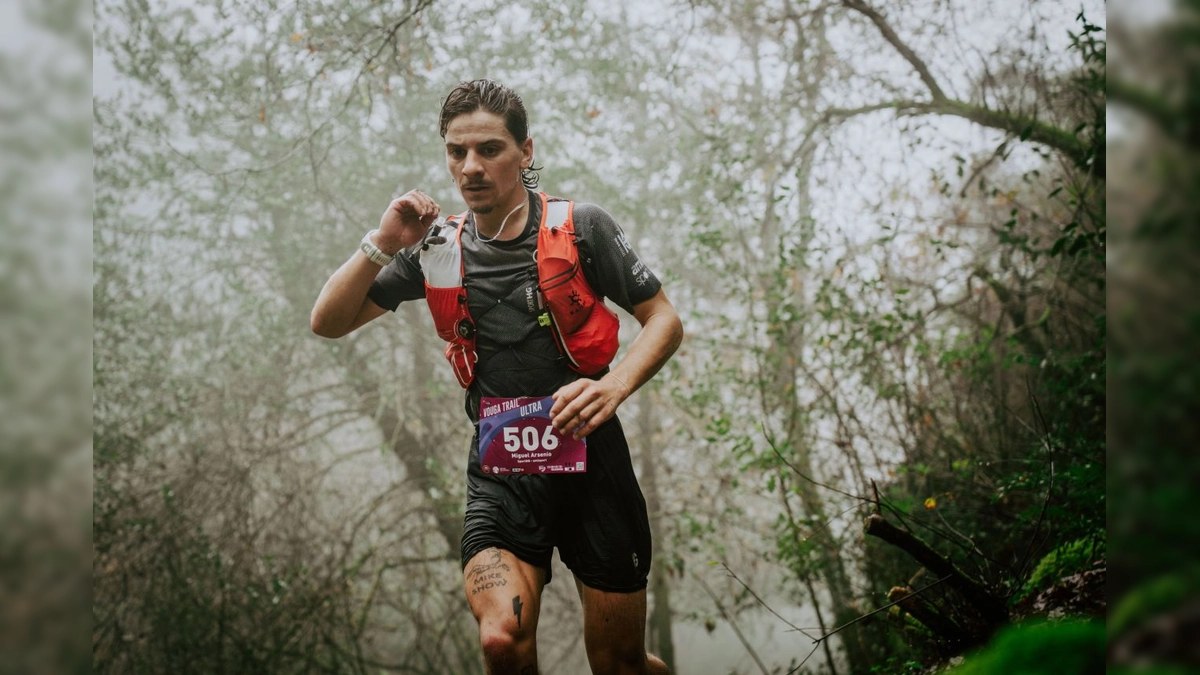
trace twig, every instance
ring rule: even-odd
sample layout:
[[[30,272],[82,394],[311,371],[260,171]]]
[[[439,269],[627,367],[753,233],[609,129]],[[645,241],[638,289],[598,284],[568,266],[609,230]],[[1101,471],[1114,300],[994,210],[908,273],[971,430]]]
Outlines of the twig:
[[[1042,440],[1050,456],[1050,476],[1049,483],[1039,516],[1025,553],[1018,568],[1018,579],[1023,579],[1027,568],[1030,562],[1037,538],[1046,515],[1053,493],[1056,475],[1055,466],[1054,447],[1050,440]],[[1044,439],[1048,433],[1048,428],[1039,403],[1027,376],[1025,380],[1027,390],[1035,412],[1038,416],[1043,428],[1042,435]]]
[[[808,536],[804,537],[804,540],[813,538],[818,534],[832,527],[834,521],[848,513],[859,508],[857,504],[849,507],[840,512],[831,518],[827,519],[821,526],[814,529],[809,532]],[[836,539],[832,542],[836,545]]]
[[[805,665],[805,664],[817,650],[821,646],[821,642],[817,641],[806,657],[794,668],[788,671],[787,675],[791,675],[796,672]]]
[[[964,545],[941,528],[915,517],[911,517],[912,523],[925,529],[951,544],[960,548],[968,554],[981,556],[985,561],[1003,568],[1010,573],[1014,571],[1011,567],[1002,561],[985,554],[977,547],[973,548]],[[910,514],[906,514],[896,506],[884,500],[881,505],[897,518],[908,532],[916,534],[910,524]]]
[[[797,666],[788,672],[787,675],[791,675],[799,670],[813,653],[815,652],[819,643],[834,635],[848,627],[866,619],[901,602],[917,596],[948,579],[950,575],[946,575],[915,591],[845,623],[814,640],[815,645],[812,652]]]
[[[982,173],[998,159],[1005,155],[1009,141],[1007,137],[996,149],[989,158],[978,166],[974,168],[971,175],[963,182],[960,194],[960,198],[966,198],[969,187]]]
[[[946,575],[931,583],[903,597],[888,603],[866,614],[860,616],[832,630],[828,633],[819,639],[823,640],[837,633],[846,628],[870,617],[899,603],[912,597],[916,596],[948,579],[950,575]]]
[[[743,588],[753,596],[756,601],[771,613],[796,631],[800,632],[810,638],[815,639],[804,630],[796,626],[773,609],[730,569],[726,563],[723,562],[719,564],[726,572],[729,576],[739,583]]]
[[[698,582],[702,588],[711,598],[722,616],[729,624],[735,633],[739,640],[756,663],[764,675],[769,675],[769,672],[764,663],[757,654],[733,619],[726,610],[716,595],[700,576],[693,572],[692,575]]]
[[[932,74],[928,66],[907,43],[902,40],[891,26],[879,12],[861,0],[843,0],[843,5],[866,16],[877,28],[886,41],[890,43],[896,50],[915,70],[935,101],[944,100],[948,98]]]
[[[989,561],[988,557],[982,552],[971,538],[954,528],[944,516],[940,510],[935,511],[937,516],[945,526],[947,530],[956,535],[969,544],[968,550],[975,553],[984,559],[985,563]]]
[[[775,454],[783,464],[789,468],[799,476],[812,484],[853,499],[868,503],[872,503],[870,499],[862,496],[849,493],[837,488],[822,483],[803,473],[788,461],[779,450],[771,433],[764,422],[760,426],[768,443]]]

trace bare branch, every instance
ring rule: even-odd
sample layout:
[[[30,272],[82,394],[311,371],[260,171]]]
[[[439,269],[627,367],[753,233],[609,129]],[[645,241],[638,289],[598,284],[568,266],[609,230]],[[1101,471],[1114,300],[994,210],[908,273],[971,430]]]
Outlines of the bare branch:
[[[770,447],[782,463],[803,479],[817,486],[862,502],[871,503],[871,499],[853,494],[820,482],[802,472],[792,464],[785,459],[778,448],[772,435],[764,422],[762,428]]]
[[[727,564],[722,562],[720,565],[727,573],[732,578],[736,581],[763,607],[793,629],[812,638],[805,630],[795,625],[783,617],[766,603],[753,589],[743,581],[729,568]]]
[[[835,628],[813,641],[818,644],[814,646],[813,651],[797,666],[788,672],[787,675],[791,675],[799,670],[813,653],[821,642],[850,626],[858,623],[870,617],[891,607],[906,601],[921,594],[927,590],[947,580],[948,577],[942,577],[918,590],[896,599],[880,607],[873,610]]]
[[[862,14],[872,21],[885,39],[916,71],[930,93],[931,100],[925,103],[903,100],[866,105],[856,109],[831,109],[823,115],[825,122],[887,109],[895,109],[898,113],[947,115],[963,118],[985,127],[995,129],[1060,150],[1080,169],[1092,172],[1103,181],[1106,175],[1103,153],[1095,154],[1089,145],[1072,132],[1038,120],[1036,115],[1027,115],[1016,112],[990,108],[985,104],[971,104],[947,96],[931,73],[927,65],[908,44],[903,41],[882,15],[863,0],[842,0],[843,5]]]
[[[1038,519],[1021,563],[1018,567],[1018,578],[1022,580],[1032,559],[1032,554],[1054,492],[1056,475],[1055,466],[1054,445],[1047,440],[1049,427],[1042,413],[1040,404],[1027,376],[1025,382],[1029,397],[1043,427],[1042,441],[1044,446],[1049,454],[1049,483]]]
[[[769,675],[769,671],[761,659],[746,638],[733,618],[727,611],[721,601],[703,579],[698,575],[693,572],[692,576],[697,580],[701,587],[710,597],[716,606],[721,615],[729,624],[735,633],[739,640],[756,663],[764,675]]]
[[[936,103],[947,99],[945,94],[931,73],[927,64],[899,36],[881,14],[862,0],[843,0],[842,4],[848,8],[861,13],[873,22],[884,37],[917,72],[923,82],[929,90],[932,98]]]

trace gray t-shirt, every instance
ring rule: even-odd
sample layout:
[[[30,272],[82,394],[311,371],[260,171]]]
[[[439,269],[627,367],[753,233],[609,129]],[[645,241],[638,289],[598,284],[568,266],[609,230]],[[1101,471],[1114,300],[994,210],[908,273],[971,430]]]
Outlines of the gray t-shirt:
[[[477,421],[480,397],[546,396],[581,376],[570,369],[554,342],[550,328],[538,325],[536,252],[541,213],[540,197],[531,192],[529,212],[523,233],[510,241],[483,242],[477,238],[472,215],[468,215],[461,240],[469,311],[477,329],[478,360],[475,380],[467,392],[466,411],[472,422]],[[575,203],[573,215],[577,244],[584,274],[593,291],[632,313],[634,306],[656,295],[662,284],[637,256],[618,224],[601,208],[593,204]],[[400,302],[425,297],[424,277],[420,267],[419,245],[400,252],[391,263],[381,268],[367,295],[378,306],[394,311]]]

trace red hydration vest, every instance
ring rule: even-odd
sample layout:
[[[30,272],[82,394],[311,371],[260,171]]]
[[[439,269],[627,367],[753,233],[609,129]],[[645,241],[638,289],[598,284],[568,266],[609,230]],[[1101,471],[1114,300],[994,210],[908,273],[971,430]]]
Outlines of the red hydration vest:
[[[542,207],[536,258],[539,292],[545,312],[538,318],[540,324],[551,328],[560,351],[566,358],[571,369],[584,375],[595,375],[611,362],[617,352],[619,318],[588,285],[580,267],[573,220],[573,202],[552,198],[538,192]],[[457,230],[440,244],[431,244],[421,252],[420,262],[425,278],[426,299],[439,337],[448,342],[445,354],[461,386],[466,388],[474,381],[477,360],[475,324],[469,313],[466,292],[463,282],[463,258],[460,240],[466,213],[447,218],[447,224]]]

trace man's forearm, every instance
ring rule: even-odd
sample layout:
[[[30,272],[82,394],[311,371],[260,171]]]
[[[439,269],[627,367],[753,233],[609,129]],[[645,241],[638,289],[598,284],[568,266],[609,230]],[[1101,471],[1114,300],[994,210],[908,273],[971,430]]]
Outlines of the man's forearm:
[[[327,281],[316,301],[310,318],[312,331],[320,336],[334,338],[341,337],[351,331],[365,304],[368,291],[380,268],[361,252],[357,250]]]

